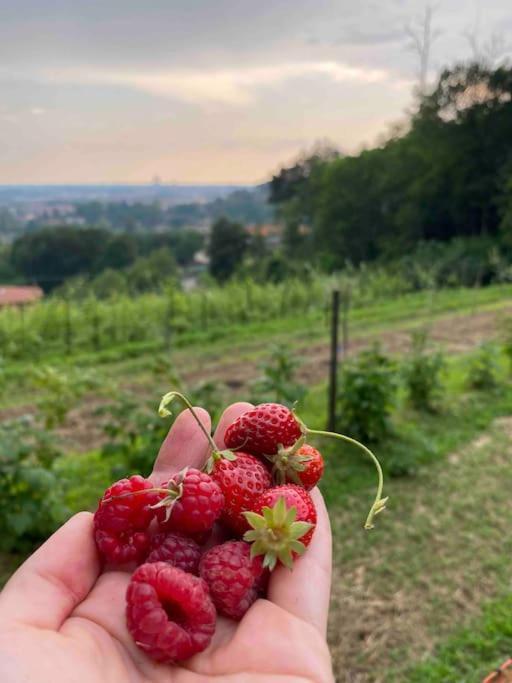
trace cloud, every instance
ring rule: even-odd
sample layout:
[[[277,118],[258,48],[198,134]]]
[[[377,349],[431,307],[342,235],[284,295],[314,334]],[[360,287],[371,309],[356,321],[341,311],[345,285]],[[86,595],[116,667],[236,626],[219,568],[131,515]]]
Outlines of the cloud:
[[[34,116],[40,116],[45,114],[46,112],[46,110],[44,108],[36,106],[35,106],[30,109],[30,113]]]
[[[368,84],[388,82],[396,86],[404,84],[387,70],[351,66],[335,61],[302,61],[279,64],[271,66],[257,66],[235,69],[201,70],[193,69],[154,72],[101,70],[69,69],[64,68],[42,71],[43,80],[53,83],[102,85],[128,87],[157,96],[176,98],[187,102],[198,103],[209,102],[239,106],[249,105],[255,100],[258,88],[271,87],[295,79],[321,77],[336,83],[351,83]]]

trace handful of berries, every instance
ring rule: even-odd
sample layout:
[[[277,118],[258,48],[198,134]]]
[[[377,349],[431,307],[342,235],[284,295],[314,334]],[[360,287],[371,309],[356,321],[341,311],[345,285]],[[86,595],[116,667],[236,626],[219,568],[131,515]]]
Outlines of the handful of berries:
[[[316,524],[316,510],[309,492],[319,481],[324,471],[323,458],[318,450],[305,442],[308,435],[334,436],[360,446],[376,463],[379,479],[377,496],[364,526],[371,529],[373,517],[385,507],[386,499],[382,498],[382,471],[374,455],[362,445],[345,436],[310,430],[285,406],[269,403],[260,405],[245,412],[228,427],[225,436],[227,450],[219,451],[211,436],[204,428],[187,399],[176,391],[163,396],[159,411],[162,416],[171,415],[166,406],[178,397],[190,410],[211,446],[211,453],[203,471],[186,468],[158,486],[138,474],[114,483],[103,494],[94,517],[95,544],[107,563],[116,566],[137,564],[127,591],[127,626],[136,644],[157,662],[174,662],[186,659],[207,648],[215,630],[217,614],[239,621],[257,598],[265,594],[270,573],[280,564],[291,568],[296,558],[305,552],[312,539]]]

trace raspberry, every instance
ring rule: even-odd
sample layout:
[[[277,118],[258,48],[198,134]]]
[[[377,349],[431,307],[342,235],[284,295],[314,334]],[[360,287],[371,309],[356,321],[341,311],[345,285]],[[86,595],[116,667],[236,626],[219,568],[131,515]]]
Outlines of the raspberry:
[[[207,584],[201,579],[163,562],[142,565],[134,572],[127,590],[127,627],[137,646],[153,659],[160,662],[173,662],[186,659],[208,647],[215,630],[216,618],[216,610],[208,592]]]
[[[146,559],[146,563],[165,562],[186,572],[198,575],[199,562],[201,555],[201,551],[199,545],[193,540],[182,535],[174,533],[161,533],[156,535],[152,538],[151,545],[152,550]]]
[[[150,508],[159,500],[159,494],[152,491],[141,493],[146,489],[151,489],[153,485],[150,481],[138,475],[134,475],[127,479],[123,479],[111,485],[105,492],[94,515],[94,533],[97,546],[102,555],[110,562],[116,564],[122,564],[133,561],[141,561],[147,553],[149,546],[149,536],[147,529],[156,512]]]
[[[263,569],[261,557],[250,558],[250,546],[242,541],[229,541],[212,548],[201,557],[200,568],[200,575],[206,582],[209,588],[212,599],[219,613],[237,620],[241,619],[252,604],[263,591],[269,573]]]
[[[296,417],[287,407],[274,403],[265,403],[247,411],[237,418],[226,430],[225,441],[227,447],[234,450],[239,449],[260,457],[276,455],[279,447],[287,448],[293,446],[302,435],[302,428]]]
[[[177,531],[187,535],[210,530],[222,511],[224,504],[224,496],[218,484],[207,474],[192,468],[188,468],[178,473],[161,488],[168,488],[168,494],[159,503],[157,507],[157,518],[161,529],[165,531]]]

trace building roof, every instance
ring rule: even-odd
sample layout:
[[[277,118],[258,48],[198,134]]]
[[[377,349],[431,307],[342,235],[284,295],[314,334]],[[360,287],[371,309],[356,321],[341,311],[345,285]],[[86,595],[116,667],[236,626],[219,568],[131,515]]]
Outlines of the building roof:
[[[43,293],[42,289],[36,286],[16,286],[0,285],[0,306],[13,305],[18,305],[35,302],[43,297]]]

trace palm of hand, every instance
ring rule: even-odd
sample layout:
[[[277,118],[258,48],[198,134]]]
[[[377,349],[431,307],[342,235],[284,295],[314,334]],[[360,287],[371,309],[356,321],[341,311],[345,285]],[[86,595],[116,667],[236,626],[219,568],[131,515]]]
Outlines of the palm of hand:
[[[267,600],[258,600],[239,624],[219,617],[213,642],[206,651],[179,665],[174,666],[155,664],[139,650],[127,632],[124,616],[125,594],[130,574],[113,570],[100,575],[100,567],[92,535],[92,515],[82,512],[64,526],[21,567],[0,595],[0,680],[4,683],[75,683],[196,683],[219,679],[237,683],[314,681],[325,683],[332,680],[329,657],[324,637],[330,584],[330,536],[327,516],[320,495],[315,492],[319,523],[308,553],[296,563],[293,572],[281,567],[272,574]],[[163,445],[155,465],[154,480],[160,482],[185,465],[201,466],[207,454],[203,437],[187,413],[182,413]],[[216,436],[217,443],[221,444],[225,426],[248,406],[239,403],[227,410],[220,423]],[[201,413],[205,426],[209,427],[208,415]]]

